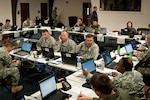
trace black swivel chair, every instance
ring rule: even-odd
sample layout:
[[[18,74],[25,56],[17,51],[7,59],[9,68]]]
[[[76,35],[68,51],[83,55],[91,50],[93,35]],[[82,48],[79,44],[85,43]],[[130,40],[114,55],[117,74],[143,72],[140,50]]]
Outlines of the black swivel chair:
[[[69,16],[69,26],[72,27],[76,24],[77,20],[77,17],[75,16]]]

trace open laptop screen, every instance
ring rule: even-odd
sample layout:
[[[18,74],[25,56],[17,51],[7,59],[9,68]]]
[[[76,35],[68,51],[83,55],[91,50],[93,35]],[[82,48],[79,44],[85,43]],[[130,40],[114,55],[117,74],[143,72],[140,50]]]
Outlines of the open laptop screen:
[[[51,58],[50,59],[54,58],[54,52],[53,48],[42,47],[42,55],[47,58]]]
[[[131,39],[131,44],[134,50],[136,47],[136,40],[134,38],[132,41]]]
[[[48,77],[40,82],[39,81],[40,90],[42,97],[43,98],[44,98],[50,94],[54,91],[57,90],[56,83],[55,76],[51,76],[49,77]]]
[[[110,56],[110,51],[107,51],[103,53],[103,57],[105,65],[107,65],[111,63],[112,61],[111,54]]]
[[[73,53],[61,52],[62,62],[64,63],[73,65],[77,66],[77,54],[75,53]]]
[[[96,67],[93,59],[89,59],[91,60],[87,60],[87,61],[82,63],[82,69],[86,69],[91,73],[95,71],[96,71]]]
[[[133,48],[131,44],[127,44],[129,45],[125,45],[126,53],[129,54],[133,52]]]
[[[22,46],[21,50],[25,51],[30,52],[32,47],[32,43],[27,42],[23,42],[22,45]]]

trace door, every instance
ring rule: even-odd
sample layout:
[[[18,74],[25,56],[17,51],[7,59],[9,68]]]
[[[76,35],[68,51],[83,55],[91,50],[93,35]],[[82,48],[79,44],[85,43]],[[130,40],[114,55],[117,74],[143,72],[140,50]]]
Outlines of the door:
[[[49,16],[46,15],[48,15],[47,12],[48,14],[47,7],[47,3],[41,3],[41,19],[44,19]]]
[[[91,9],[91,3],[83,3],[83,21],[87,27],[88,26],[90,25],[90,21]]]
[[[25,21],[27,17],[30,17],[29,12],[29,3],[21,3],[21,26],[24,20]]]

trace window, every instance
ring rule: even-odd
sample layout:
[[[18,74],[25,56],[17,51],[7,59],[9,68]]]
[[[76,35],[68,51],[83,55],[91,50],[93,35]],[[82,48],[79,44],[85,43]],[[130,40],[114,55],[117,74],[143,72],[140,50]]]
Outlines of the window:
[[[100,0],[100,9],[104,11],[141,11],[141,0]]]

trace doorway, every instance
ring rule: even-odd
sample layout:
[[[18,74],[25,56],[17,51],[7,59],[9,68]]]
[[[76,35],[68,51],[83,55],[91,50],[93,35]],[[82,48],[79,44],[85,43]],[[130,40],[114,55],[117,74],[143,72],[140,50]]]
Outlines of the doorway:
[[[41,3],[41,19],[44,19],[49,16],[46,15],[48,15],[47,12],[48,14],[47,7],[47,3]]]
[[[29,12],[29,3],[21,3],[21,26],[24,20],[25,21],[27,17],[30,17]]]
[[[90,22],[91,10],[91,3],[83,3],[83,21],[86,26],[90,26]]]

